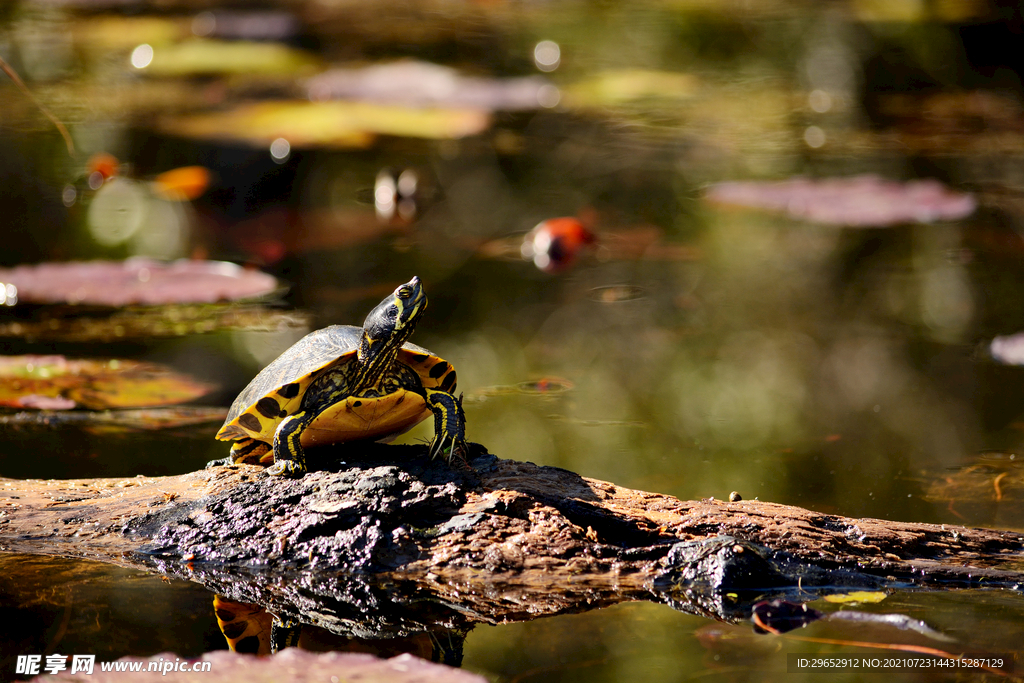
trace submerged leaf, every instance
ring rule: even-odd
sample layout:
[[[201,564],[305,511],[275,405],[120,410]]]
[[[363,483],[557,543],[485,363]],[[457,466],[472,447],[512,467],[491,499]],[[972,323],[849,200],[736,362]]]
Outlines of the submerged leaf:
[[[973,195],[951,191],[936,180],[887,181],[872,174],[843,178],[819,179],[797,178],[780,181],[737,181],[714,184],[707,190],[706,197],[712,203],[782,212],[794,218],[835,225],[865,227],[964,219],[975,211],[976,203]]]
[[[485,111],[508,111],[537,109],[554,88],[547,79],[537,76],[502,79],[464,76],[452,68],[425,62],[408,60],[387,64],[374,65],[362,68],[335,68],[307,80],[309,98],[315,101],[342,99],[423,107],[445,107],[470,108]]]
[[[226,111],[167,119],[160,125],[164,131],[180,136],[221,140],[236,140],[263,146],[283,137],[293,147],[307,147],[322,146],[348,148],[361,148],[369,146],[378,134],[433,139],[455,139],[477,134],[487,129],[490,124],[490,116],[481,110],[465,108],[415,108],[358,102],[337,101],[319,102],[297,101],[273,101],[242,105]]]
[[[971,463],[957,468],[925,473],[923,480],[924,498],[927,502],[940,504],[945,503],[948,511],[957,517],[970,522],[1009,527],[1021,526],[1024,514],[1024,460],[1011,452],[988,451],[976,455]]]
[[[228,262],[182,260],[166,263],[143,258],[134,258],[124,261],[105,261],[46,263],[0,269],[0,283],[15,286],[17,299],[24,302],[88,304],[105,306],[150,305],[181,303],[209,303],[259,297],[276,291],[281,286],[274,277],[258,271],[245,269]]]
[[[55,409],[79,406],[95,410],[101,409],[166,405],[189,401],[208,393],[213,387],[159,365],[127,360],[69,360],[62,356],[12,356],[0,357],[0,406],[16,408],[40,408]]]

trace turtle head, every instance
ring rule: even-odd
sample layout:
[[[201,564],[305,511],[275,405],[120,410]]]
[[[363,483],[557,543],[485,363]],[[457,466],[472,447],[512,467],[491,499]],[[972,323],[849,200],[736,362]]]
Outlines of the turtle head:
[[[418,319],[427,306],[427,299],[419,278],[414,276],[409,282],[400,286],[369,313],[363,324],[363,342],[360,349],[361,360],[367,360],[382,354],[387,348],[396,351],[412,332]]]

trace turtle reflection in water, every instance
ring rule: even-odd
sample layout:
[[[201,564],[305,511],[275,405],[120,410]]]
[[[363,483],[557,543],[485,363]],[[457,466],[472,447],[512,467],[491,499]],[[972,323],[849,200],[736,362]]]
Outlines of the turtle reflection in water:
[[[306,470],[304,447],[360,440],[387,441],[405,432],[430,415],[434,416],[435,435],[429,449],[432,457],[443,453],[449,462],[455,453],[466,454],[465,421],[461,397],[455,398],[456,372],[451,365],[431,352],[407,341],[428,301],[417,276],[394,291],[369,313],[362,327],[335,325],[308,334],[260,372],[234,401],[216,438],[235,441],[228,459],[210,464],[230,463],[271,464],[269,474],[300,477]]]
[[[358,638],[341,636],[314,626],[298,628],[289,633],[283,633],[275,628],[275,618],[259,605],[235,601],[217,594],[214,599],[215,616],[229,649],[234,652],[269,656],[286,646],[296,646],[313,651],[363,652],[387,659],[408,652],[420,658],[453,666],[461,666],[467,629],[442,629],[421,632],[398,638]]]

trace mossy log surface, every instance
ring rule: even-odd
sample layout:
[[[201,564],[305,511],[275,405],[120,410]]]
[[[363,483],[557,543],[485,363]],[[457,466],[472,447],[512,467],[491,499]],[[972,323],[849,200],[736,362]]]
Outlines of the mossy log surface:
[[[1019,589],[1024,583],[1024,534],[965,527],[846,518],[768,502],[684,501],[665,495],[628,489],[559,469],[497,458],[478,448],[466,467],[427,460],[422,447],[376,446],[332,451],[333,465],[295,480],[274,478],[254,466],[218,467],[178,476],[62,481],[0,480],[0,550],[89,558],[191,579],[225,595],[340,632],[368,635],[408,633],[427,626],[464,627],[471,623],[517,620],[640,599],[668,602],[679,609],[724,619],[745,618],[756,600],[854,589],[995,587]]]

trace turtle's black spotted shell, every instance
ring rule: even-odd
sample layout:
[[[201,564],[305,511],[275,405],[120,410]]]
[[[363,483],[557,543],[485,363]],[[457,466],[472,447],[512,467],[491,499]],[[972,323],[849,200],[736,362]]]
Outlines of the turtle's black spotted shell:
[[[303,395],[318,373],[329,366],[354,362],[363,331],[360,327],[336,325],[309,333],[263,369],[235,399],[217,436],[221,441],[248,438],[271,443],[278,425],[283,418],[300,410]],[[304,431],[301,441],[303,446],[359,439],[382,439],[402,433],[430,415],[431,411],[418,393],[403,389],[384,396],[372,398],[343,397],[325,410]],[[438,388],[451,393],[458,381],[454,368],[425,348],[406,342],[399,351],[396,361],[406,364],[415,372],[424,388]]]

